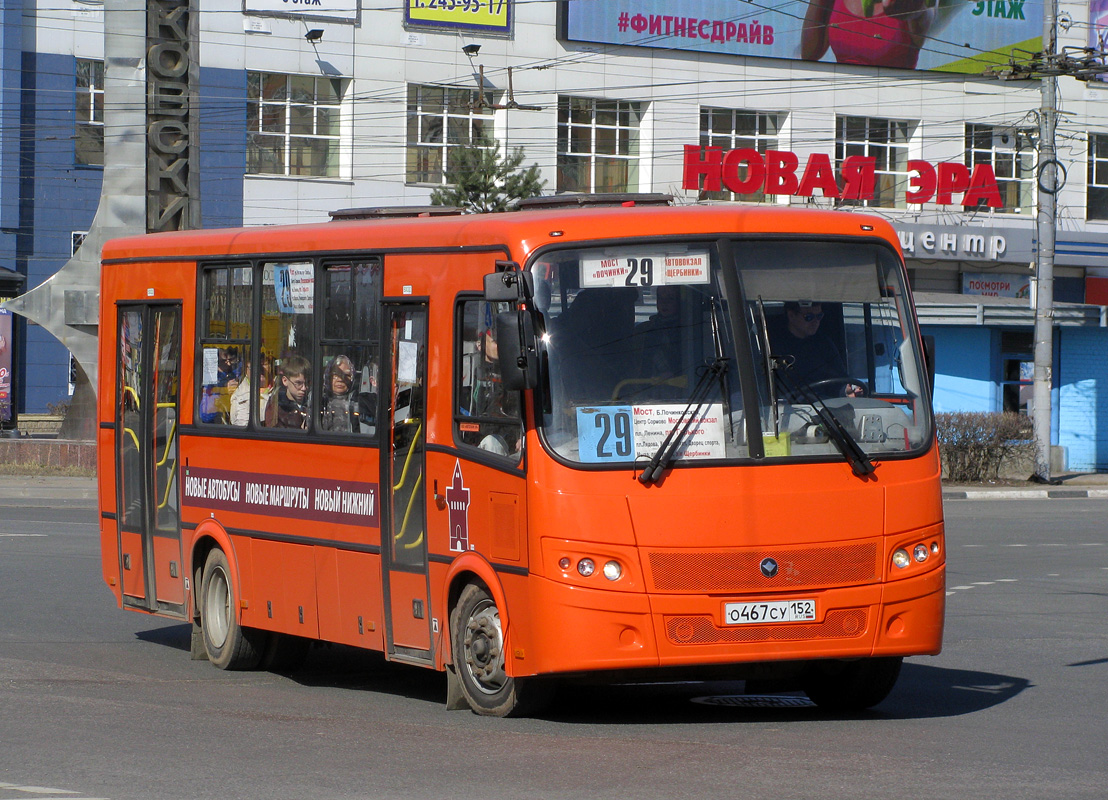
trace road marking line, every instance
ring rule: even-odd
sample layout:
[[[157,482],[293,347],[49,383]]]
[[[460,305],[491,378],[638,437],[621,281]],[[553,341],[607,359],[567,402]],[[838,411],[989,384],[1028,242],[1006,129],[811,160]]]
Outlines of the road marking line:
[[[45,787],[11,784],[0,784],[4,788],[12,789],[18,791],[39,794],[58,794],[75,795],[80,792]]]
[[[987,586],[992,585],[995,583],[991,581],[986,581],[988,582],[974,582],[974,584],[972,585],[979,586]]]
[[[959,590],[968,590],[974,588],[973,586],[969,585],[965,586],[956,586],[951,588],[956,591]]]
[[[45,538],[48,534],[32,533],[10,533],[0,532],[0,537],[11,538]]]
[[[1024,544],[1009,544],[1005,546],[1012,547],[1027,547],[1030,545]]]
[[[1018,582],[1018,579],[997,579],[997,582]]]

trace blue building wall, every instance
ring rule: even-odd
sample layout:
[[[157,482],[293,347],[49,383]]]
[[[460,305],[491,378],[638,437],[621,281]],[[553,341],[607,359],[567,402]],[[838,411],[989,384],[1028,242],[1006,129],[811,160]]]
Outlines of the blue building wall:
[[[23,53],[24,89],[21,99],[22,129],[20,187],[20,241],[18,258],[27,277],[26,289],[34,288],[54,274],[71,257],[73,232],[88,230],[97,207],[102,181],[102,168],[81,166],[75,164],[75,59],[70,55]],[[69,400],[69,350],[39,326],[27,325],[24,341],[17,399],[20,411],[35,413],[49,411],[49,405]]]
[[[2,3],[0,7],[0,267],[16,271],[16,236],[13,231],[18,227],[19,199],[20,95],[22,84],[22,64],[21,41],[23,28],[21,3]]]
[[[243,219],[243,178],[245,171],[247,122],[246,117],[246,70],[207,69],[202,67],[199,74],[201,104],[199,108],[200,164],[200,187],[202,227],[241,227]]]
[[[1055,382],[1057,386],[1058,443],[1066,448],[1067,468],[1074,471],[1108,471],[1108,334],[1100,328],[1061,328],[1058,332],[1058,352],[1055,371]]]
[[[61,268],[72,254],[72,232],[88,230],[99,204],[103,175],[102,167],[76,165],[75,147],[76,61],[72,56],[20,52],[18,35],[13,56],[9,47],[10,31],[21,31],[22,19],[14,26],[3,25],[1,63],[5,66],[4,84],[0,85],[0,165],[0,211],[3,215],[3,229],[20,233],[0,236],[0,262],[27,275],[26,290],[39,285]],[[205,99],[199,110],[201,219],[204,228],[242,225],[246,129],[246,76],[243,70],[201,69],[199,95]],[[22,325],[23,343],[17,358],[17,410],[29,413],[40,413],[69,398],[69,350],[39,326]],[[13,75],[21,84],[10,88],[8,81]],[[17,65],[10,73],[7,68],[13,57]],[[19,137],[20,129],[32,135]]]
[[[994,368],[995,355],[992,329],[981,327],[939,326],[924,326],[923,334],[934,336],[936,369],[934,404],[935,412],[990,412],[998,410],[998,388],[996,382],[997,372]]]

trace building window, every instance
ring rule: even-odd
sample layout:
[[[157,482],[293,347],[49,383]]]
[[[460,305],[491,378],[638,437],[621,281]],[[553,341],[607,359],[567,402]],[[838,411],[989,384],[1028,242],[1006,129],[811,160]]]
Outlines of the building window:
[[[1108,134],[1089,134],[1087,172],[1087,219],[1108,219]]]
[[[445,184],[452,154],[457,148],[468,145],[491,146],[494,141],[491,95],[485,95],[483,104],[479,90],[426,85],[408,85],[406,182],[410,184]]]
[[[1007,128],[969,123],[965,130],[965,164],[971,169],[979,164],[988,164],[993,168],[1004,207],[995,210],[999,212],[1016,213],[1030,213],[1033,207],[1033,192],[1035,161],[1034,145],[1029,135]],[[983,199],[977,208],[981,210],[989,210]]]
[[[76,59],[76,131],[75,154],[76,163],[82,165],[104,165],[104,62],[85,59]]]
[[[646,103],[574,97],[560,97],[558,103],[558,135],[557,192],[633,192],[638,190],[639,129]]]
[[[334,177],[340,177],[341,106],[347,83],[345,79],[252,72],[248,76],[248,121],[247,174]]]
[[[873,198],[869,200],[843,200],[843,205],[861,205],[886,208],[903,208],[907,205],[905,197],[909,188],[908,145],[916,124],[908,121],[845,116],[839,116],[836,120],[836,168],[840,169],[843,161],[849,156],[864,156],[875,158],[875,185]]]
[[[778,138],[782,117],[776,114],[752,111],[712,108],[700,108],[700,147],[719,147],[726,151],[742,148],[753,149],[762,154],[769,150],[778,148]],[[702,192],[701,199],[725,200],[740,200],[760,202],[774,201],[775,195],[766,195],[760,188],[757,192],[739,195],[726,190],[715,192]],[[740,169],[739,179],[746,180],[748,167],[744,165]]]

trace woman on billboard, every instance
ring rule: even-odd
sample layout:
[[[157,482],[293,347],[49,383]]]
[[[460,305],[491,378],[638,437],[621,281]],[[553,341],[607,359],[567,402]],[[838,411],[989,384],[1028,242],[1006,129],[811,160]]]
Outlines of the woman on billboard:
[[[838,63],[911,69],[916,68],[920,50],[934,20],[937,0],[810,0],[803,27],[801,42],[801,59],[818,61],[831,49]]]

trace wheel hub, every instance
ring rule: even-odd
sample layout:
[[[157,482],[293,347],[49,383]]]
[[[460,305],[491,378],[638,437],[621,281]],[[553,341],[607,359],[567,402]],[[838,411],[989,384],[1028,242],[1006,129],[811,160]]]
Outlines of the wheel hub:
[[[475,610],[467,625],[464,640],[466,665],[474,680],[482,691],[492,694],[499,690],[504,684],[506,679],[503,662],[502,632],[500,626],[499,617],[494,606]]]

